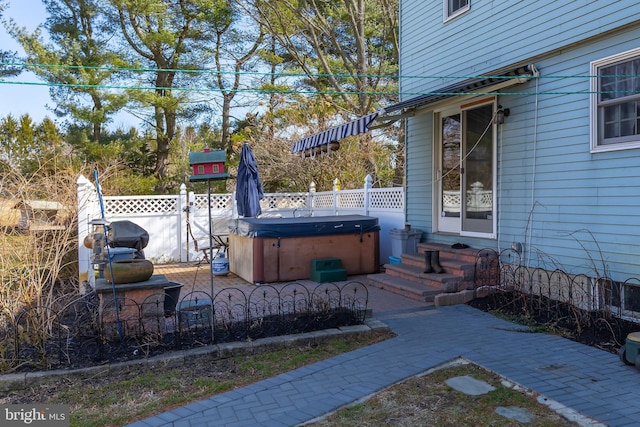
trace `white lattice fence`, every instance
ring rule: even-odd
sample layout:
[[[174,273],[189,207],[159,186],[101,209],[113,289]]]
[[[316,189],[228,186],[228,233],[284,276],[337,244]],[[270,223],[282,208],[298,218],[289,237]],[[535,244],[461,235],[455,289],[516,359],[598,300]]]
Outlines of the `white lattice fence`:
[[[363,190],[346,190],[338,192],[337,198],[337,209],[346,208],[351,208],[364,209],[365,207],[364,201],[365,197]]]
[[[468,190],[466,196],[466,207],[468,212],[479,212],[490,211],[493,207],[493,191],[474,191]],[[447,212],[460,212],[461,200],[461,194],[457,191],[443,191],[443,210]]]
[[[118,197],[104,197],[105,216],[124,215],[134,215],[138,214],[142,215],[157,214],[176,214],[178,207],[178,196],[144,196],[144,198],[137,196],[122,196]]]
[[[180,196],[130,196],[104,197],[105,216],[110,222],[127,220],[135,223],[144,229],[149,233],[149,241],[147,246],[144,250],[146,258],[155,263],[163,263],[181,260],[181,249],[183,245],[184,234],[182,230],[182,208]]]
[[[224,209],[233,209],[233,201],[232,194],[210,194],[211,202],[211,210]],[[209,197],[209,195],[205,194],[199,194],[189,193],[189,198],[190,206],[196,209],[207,209]]]
[[[309,198],[309,193],[266,193],[260,203],[260,204],[263,211],[276,210],[291,210],[304,208],[308,208]]]
[[[320,193],[315,193],[313,196],[313,208],[317,209],[328,208],[334,209],[334,194],[331,192],[322,192]]]
[[[187,194],[184,184],[179,195],[159,196],[104,197],[105,216],[108,221],[130,220],[149,232],[149,243],[145,250],[145,256],[157,263],[193,260],[197,255],[188,236],[186,225],[190,214],[193,225],[202,230],[208,230],[207,220],[209,209],[208,202],[211,198],[211,217],[232,219],[237,217],[235,206],[234,194]],[[261,203],[263,214],[287,217],[300,216],[346,215],[357,214],[377,217],[381,226],[380,239],[380,260],[385,263],[391,253],[389,229],[404,227],[404,188],[371,188],[369,179],[362,189],[321,192],[289,193],[267,193]],[[85,280],[91,272],[90,253],[81,243],[89,229],[88,222],[101,216],[96,189],[85,177],[78,180],[79,219],[79,253],[81,280]]]
[[[378,188],[369,190],[369,209],[372,210],[384,209],[393,210],[404,210],[404,188]]]

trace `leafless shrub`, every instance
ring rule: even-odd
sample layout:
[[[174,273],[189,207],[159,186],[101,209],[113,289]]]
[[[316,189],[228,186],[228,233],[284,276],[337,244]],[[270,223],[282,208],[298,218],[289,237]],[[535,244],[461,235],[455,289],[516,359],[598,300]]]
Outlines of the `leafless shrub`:
[[[13,217],[19,212],[19,223],[0,230],[0,312],[5,314],[5,319],[14,319],[0,323],[0,328],[16,327],[18,334],[32,334],[32,337],[21,337],[32,342],[43,342],[55,329],[55,313],[67,306],[70,300],[78,296],[77,281],[77,232],[76,185],[77,173],[69,170],[56,170],[44,169],[26,177],[13,169],[1,171],[0,194],[4,202],[3,206],[13,209]],[[21,319],[28,324],[29,328],[21,328],[15,319]]]

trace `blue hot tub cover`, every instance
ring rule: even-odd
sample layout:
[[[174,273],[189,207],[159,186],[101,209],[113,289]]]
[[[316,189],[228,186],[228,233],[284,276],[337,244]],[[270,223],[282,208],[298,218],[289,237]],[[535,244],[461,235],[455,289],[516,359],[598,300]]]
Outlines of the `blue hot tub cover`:
[[[379,231],[378,218],[361,215],[345,215],[340,216],[301,217],[297,218],[241,218],[236,220],[233,229],[233,233],[246,237],[265,237],[278,238],[325,235],[363,233]]]

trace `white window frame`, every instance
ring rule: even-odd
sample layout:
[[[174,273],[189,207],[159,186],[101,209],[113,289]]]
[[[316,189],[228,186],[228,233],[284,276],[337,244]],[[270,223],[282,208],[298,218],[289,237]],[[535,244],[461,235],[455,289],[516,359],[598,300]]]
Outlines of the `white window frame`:
[[[458,9],[450,12],[449,8],[449,4],[451,0],[443,0],[443,22],[446,22],[466,12],[470,9],[470,4],[471,0],[467,0],[467,5]]]
[[[640,58],[640,48],[636,48],[628,51],[591,62],[590,67],[590,74],[592,77],[590,80],[590,128],[591,153],[613,151],[640,148],[640,129],[635,130],[638,134],[633,137],[633,140],[616,143],[600,144],[600,135],[602,124],[600,123],[599,112],[600,108],[599,99],[600,81],[598,74],[600,69],[614,64]],[[640,94],[636,95],[632,95],[632,99],[636,98],[640,103]]]
[[[605,295],[609,297],[606,298],[605,306],[613,313],[617,313],[621,318],[631,320],[638,319],[640,312],[632,310],[626,306],[627,297],[626,293],[631,291],[627,290],[633,287],[636,291],[640,288],[640,284],[636,281],[630,282],[616,282],[606,279],[599,279],[601,285],[605,285]]]

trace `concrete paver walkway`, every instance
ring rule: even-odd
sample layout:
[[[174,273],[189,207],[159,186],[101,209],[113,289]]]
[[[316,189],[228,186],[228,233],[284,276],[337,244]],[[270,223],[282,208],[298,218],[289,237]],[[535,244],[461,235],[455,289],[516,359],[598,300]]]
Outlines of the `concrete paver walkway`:
[[[465,305],[438,307],[422,304],[411,308],[379,313],[374,310],[374,317],[389,325],[397,334],[395,338],[363,348],[160,414],[132,424],[136,427],[163,426],[226,426],[230,427],[265,426],[295,426],[321,416],[372,394],[395,383],[460,357],[489,369],[601,423],[611,426],[640,426],[640,400],[637,394],[640,384],[640,371],[621,363],[616,355],[555,336],[529,332],[522,326],[499,319],[491,315]]]

